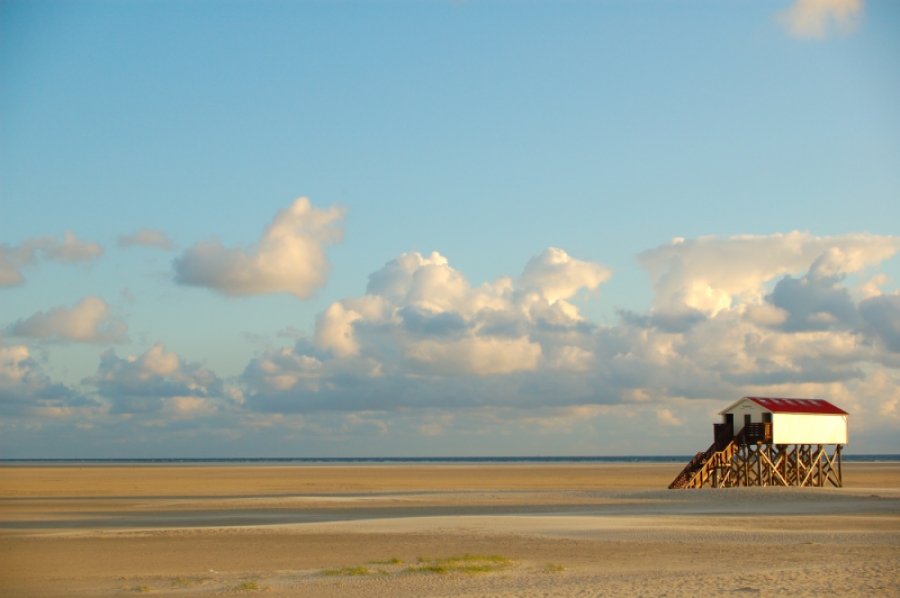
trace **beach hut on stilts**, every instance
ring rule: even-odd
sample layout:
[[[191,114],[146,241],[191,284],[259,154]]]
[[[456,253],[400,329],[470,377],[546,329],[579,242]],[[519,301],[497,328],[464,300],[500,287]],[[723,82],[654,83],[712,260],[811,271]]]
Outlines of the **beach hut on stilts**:
[[[696,455],[670,485],[669,489],[681,489],[711,487],[715,488],[749,486],[842,486],[841,449],[848,441],[848,413],[824,400],[807,399],[744,397],[719,413],[723,421],[714,425],[714,441],[707,451]]]

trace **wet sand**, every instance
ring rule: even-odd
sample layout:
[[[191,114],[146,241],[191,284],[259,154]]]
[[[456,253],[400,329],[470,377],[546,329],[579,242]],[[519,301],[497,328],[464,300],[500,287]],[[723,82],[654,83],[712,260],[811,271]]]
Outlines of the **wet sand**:
[[[110,596],[142,594],[200,596],[261,593],[267,596],[802,596],[822,595],[899,596],[900,584],[900,464],[845,464],[845,489],[762,488],[688,491],[664,490],[681,467],[676,464],[607,464],[195,466],[0,467],[0,596]],[[446,561],[465,554],[503,557],[491,560]]]

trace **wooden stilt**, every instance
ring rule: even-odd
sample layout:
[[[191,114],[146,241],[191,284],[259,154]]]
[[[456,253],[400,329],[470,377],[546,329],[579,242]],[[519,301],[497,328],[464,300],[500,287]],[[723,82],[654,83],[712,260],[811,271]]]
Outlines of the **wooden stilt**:
[[[838,445],[836,449],[836,454],[838,466],[838,487],[842,487],[842,460],[841,456],[842,446]]]
[[[706,453],[698,453],[669,487],[673,489],[710,487],[717,488],[751,486],[770,486],[823,487],[830,484],[836,487],[842,487],[841,445],[837,445],[833,455],[829,456],[824,445],[790,445],[748,444],[740,434],[720,450],[715,443]]]

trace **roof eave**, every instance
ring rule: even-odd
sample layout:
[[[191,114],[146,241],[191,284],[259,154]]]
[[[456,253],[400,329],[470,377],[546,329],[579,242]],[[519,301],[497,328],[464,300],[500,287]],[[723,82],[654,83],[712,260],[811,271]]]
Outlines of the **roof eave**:
[[[746,400],[750,400],[755,403],[757,403],[750,398],[751,397],[742,397],[742,398],[730,405],[726,408],[719,412],[719,415],[723,415],[728,411],[729,411],[739,404],[743,401]]]

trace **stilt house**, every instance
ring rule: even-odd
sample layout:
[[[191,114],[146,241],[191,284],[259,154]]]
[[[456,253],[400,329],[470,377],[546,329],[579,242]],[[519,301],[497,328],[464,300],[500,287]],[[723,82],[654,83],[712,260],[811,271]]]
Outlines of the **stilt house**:
[[[826,401],[815,399],[744,397],[719,413],[723,422],[714,425],[714,443],[705,453],[698,453],[671,484],[670,489],[684,488],[781,485],[786,486],[824,486],[828,483],[838,487],[842,486],[841,449],[848,441],[848,413]],[[830,457],[826,449],[826,444],[835,447]]]
[[[844,445],[848,443],[848,413],[824,400],[744,397],[719,413],[723,416],[724,433],[732,436],[741,429],[749,426],[748,431],[757,442],[767,442],[777,444],[802,444]],[[755,427],[751,424],[766,424],[771,426]]]

